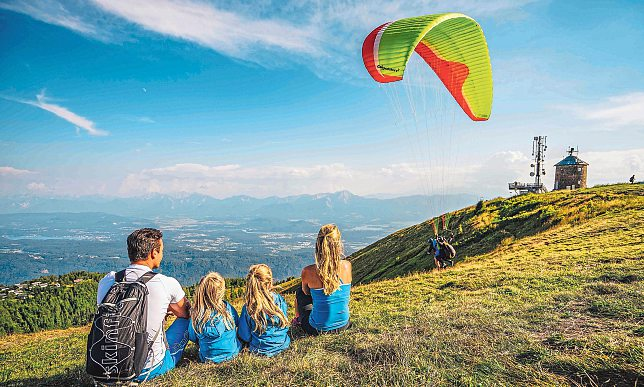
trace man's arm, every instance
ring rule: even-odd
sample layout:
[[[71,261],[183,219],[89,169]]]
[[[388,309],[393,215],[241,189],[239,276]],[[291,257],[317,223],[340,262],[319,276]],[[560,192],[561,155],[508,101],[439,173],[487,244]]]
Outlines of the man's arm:
[[[168,312],[173,314],[179,318],[190,318],[190,304],[186,297],[183,297],[179,302],[175,303],[169,304],[168,308]]]

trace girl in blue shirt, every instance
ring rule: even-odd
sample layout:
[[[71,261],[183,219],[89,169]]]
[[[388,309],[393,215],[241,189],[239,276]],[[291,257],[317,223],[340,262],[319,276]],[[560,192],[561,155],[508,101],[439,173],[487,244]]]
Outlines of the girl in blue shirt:
[[[243,342],[247,343],[251,352],[267,356],[275,356],[290,346],[290,340],[288,333],[287,305],[283,297],[274,292],[272,272],[268,266],[263,264],[250,266],[247,278],[245,300],[245,304],[242,309],[239,321],[238,336]]]
[[[190,312],[191,316],[188,332],[190,340],[196,343],[199,347],[200,362],[211,362],[218,363],[235,358],[243,346],[237,337],[236,330],[239,318],[237,313],[233,306],[223,300],[225,293],[225,280],[219,273],[211,272],[201,279],[195,292],[194,302]]]

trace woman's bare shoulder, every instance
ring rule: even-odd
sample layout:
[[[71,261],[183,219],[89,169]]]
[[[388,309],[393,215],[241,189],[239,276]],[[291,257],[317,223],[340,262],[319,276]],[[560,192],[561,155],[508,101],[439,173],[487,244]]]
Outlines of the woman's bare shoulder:
[[[340,276],[345,283],[351,283],[352,281],[352,265],[350,261],[346,260],[341,260]]]
[[[310,265],[306,266],[302,269],[302,273],[308,273],[317,272],[317,269],[315,264]]]

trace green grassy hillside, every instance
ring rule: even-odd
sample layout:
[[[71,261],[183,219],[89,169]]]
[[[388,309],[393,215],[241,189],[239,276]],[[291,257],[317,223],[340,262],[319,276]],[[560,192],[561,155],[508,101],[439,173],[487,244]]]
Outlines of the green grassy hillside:
[[[523,195],[505,199],[501,198],[484,202],[449,214],[447,228],[455,235],[453,244],[457,251],[457,261],[486,253],[525,237],[534,235],[554,227],[568,224],[577,225],[606,214],[616,214],[631,209],[642,209],[644,205],[643,190],[642,185],[613,185],[575,191],[561,191],[549,193],[545,195]],[[438,230],[442,229],[440,219],[432,219],[425,222],[399,231],[353,254],[348,258],[353,262],[354,272],[354,282],[365,283],[433,268],[433,259],[426,254],[427,240],[435,235],[431,223],[439,225]]]
[[[178,369],[150,384],[159,386],[230,385],[617,385],[631,386],[644,382],[644,187],[619,185],[569,192],[493,200],[478,210],[469,208],[456,212],[451,221],[462,229],[457,241],[461,260],[455,267],[442,271],[422,271],[428,264],[419,247],[428,236],[428,223],[405,229],[353,255],[357,280],[367,284],[354,286],[351,307],[353,328],[338,335],[300,338],[296,331],[292,347],[272,360],[243,353],[233,361],[219,365],[198,364],[196,348],[191,345]],[[90,382],[83,374],[86,327],[7,337],[0,344],[0,383],[11,385],[82,385]]]

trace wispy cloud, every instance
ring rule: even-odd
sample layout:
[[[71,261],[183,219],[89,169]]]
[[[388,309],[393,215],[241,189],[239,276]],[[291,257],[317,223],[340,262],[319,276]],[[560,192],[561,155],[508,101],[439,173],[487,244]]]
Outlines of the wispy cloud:
[[[616,96],[611,96],[600,102],[583,105],[573,105],[561,107],[562,110],[570,110],[578,117],[584,120],[597,122],[604,128],[608,130],[626,127],[636,127],[640,128],[644,127],[644,92],[633,92],[627,94]]]
[[[77,13],[78,9],[74,7],[68,8],[65,3],[53,0],[40,0],[36,1],[4,1],[0,2],[0,9],[26,14],[35,19],[50,24],[61,26],[85,35],[97,38],[102,38],[101,32],[93,25],[89,22],[85,20],[86,15]]]
[[[149,117],[144,116],[142,117],[138,117],[136,120],[137,122],[150,124],[157,123],[153,119]]]
[[[33,192],[43,193],[48,191],[49,189],[46,184],[42,183],[34,182],[32,182],[28,184],[26,188],[30,191]]]
[[[105,11],[114,14],[153,32],[197,43],[236,58],[250,58],[249,52],[257,50],[258,46],[267,46],[300,53],[315,54],[318,50],[315,38],[315,31],[308,24],[296,25],[288,21],[270,18],[256,19],[202,2],[187,0],[159,0],[152,2],[134,2],[123,0],[93,0],[95,4]]]
[[[132,196],[153,193],[175,194],[186,193],[198,193],[220,198],[243,194],[254,196],[283,196],[347,190],[362,195],[378,194],[385,192],[397,195],[473,192],[486,195],[497,195],[505,190],[507,183],[520,177],[529,163],[529,158],[520,152],[501,152],[478,164],[466,163],[450,167],[434,167],[429,172],[427,166],[410,163],[401,163],[382,166],[352,167],[342,163],[302,166],[276,166],[252,167],[235,164],[217,165],[212,166],[194,163],[176,164],[168,167],[145,169],[128,175],[120,185],[119,195]]]
[[[48,102],[47,98],[45,94],[45,90],[44,90],[36,96],[36,101],[17,99],[3,97],[5,98],[36,107],[49,112],[67,121],[72,124],[78,129],[82,129],[92,136],[104,136],[109,135],[109,132],[97,128],[94,122],[86,118],[75,113],[64,107]]]
[[[13,167],[7,166],[4,166],[0,167],[0,176],[4,176],[17,177],[31,175],[35,173],[35,172],[29,170],[19,169]]]
[[[352,183],[354,177],[351,170],[342,164],[320,165],[300,167],[269,166],[265,167],[244,167],[236,164],[211,166],[192,163],[185,163],[161,168],[147,169],[127,176],[121,185],[119,194],[127,196],[155,193],[175,194],[180,193],[199,193],[217,197],[226,197],[242,194],[257,196],[286,195],[316,192],[327,192],[338,191],[356,185]]]
[[[265,0],[251,3],[239,0],[158,0],[154,1],[92,0],[89,4],[73,0],[43,0],[31,2],[7,1],[0,0],[0,8],[20,12],[47,23],[63,26],[84,35],[103,40],[126,40],[133,31],[131,25],[147,31],[198,44],[228,56],[270,67],[287,63],[298,63],[309,67],[322,78],[334,78],[339,73],[350,77],[361,64],[360,48],[363,38],[376,26],[399,18],[458,10],[476,18],[493,18],[512,21],[524,14],[526,6],[539,0],[455,0],[448,3],[440,0],[404,0],[398,1],[374,0],[370,1],[356,0],[333,1]]]
[[[517,17],[523,14],[523,9],[528,5],[539,0],[504,0],[500,1],[478,0],[455,0],[448,2],[437,0],[403,0],[399,1],[375,0],[370,1],[348,0],[349,1],[336,2],[328,1],[315,3],[313,19],[321,23],[327,22],[342,26],[345,31],[355,30],[372,29],[385,22],[392,21],[402,18],[430,14],[450,12],[460,12],[476,18],[486,17],[491,18],[506,18],[510,15]]]

